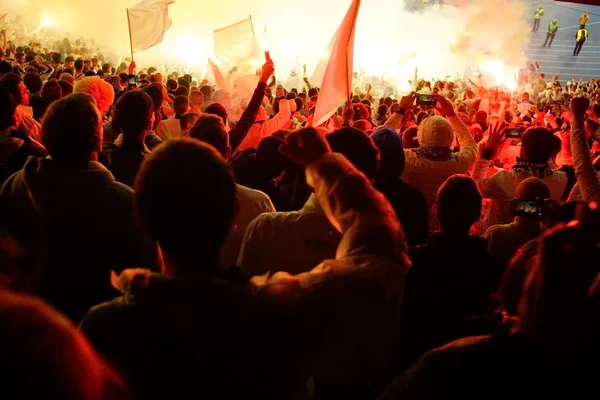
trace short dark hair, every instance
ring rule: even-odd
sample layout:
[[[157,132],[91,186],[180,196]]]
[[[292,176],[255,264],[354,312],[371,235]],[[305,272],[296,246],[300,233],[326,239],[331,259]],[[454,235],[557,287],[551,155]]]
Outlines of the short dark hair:
[[[73,57],[69,56],[68,55],[65,59],[65,63],[69,62],[73,62],[76,60]]]
[[[209,144],[215,148],[223,157],[227,156],[229,143],[228,142],[228,135],[225,129],[222,119],[216,115],[205,113],[198,118],[198,119],[190,130],[189,135],[190,137]]]
[[[127,72],[123,72],[118,75],[120,82],[121,85],[123,86],[127,84],[129,75]]]
[[[52,102],[59,100],[62,96],[62,87],[56,79],[51,79],[43,85],[41,93],[42,97]]]
[[[84,63],[81,58],[76,60],[75,59],[74,66],[76,71],[84,69],[83,68]]]
[[[189,100],[187,96],[176,96],[173,102],[173,107],[176,114],[183,114],[187,112],[189,107]]]
[[[183,131],[184,127],[189,123],[190,123],[195,119],[199,118],[200,115],[196,113],[191,112],[184,114],[180,119],[180,125]]]
[[[235,215],[236,203],[236,188],[230,167],[220,154],[211,146],[194,139],[182,138],[162,143],[143,163],[136,178],[134,186],[136,195],[137,214],[142,226],[150,236],[156,240],[173,265],[175,276],[191,276],[215,272],[213,271],[200,271],[197,256],[204,254],[213,255],[217,257],[228,233]],[[172,202],[181,206],[165,209],[164,202]],[[217,264],[209,266],[213,268],[218,268]]]
[[[542,164],[548,162],[552,156],[555,148],[553,137],[555,136],[547,129],[540,127],[533,127],[527,129],[522,136],[522,155],[528,162],[536,164]]]
[[[380,154],[372,139],[365,133],[359,130],[352,128],[342,128],[327,135],[326,138],[330,145],[333,152],[341,153],[360,171],[366,175],[370,180],[374,179],[379,166]]]
[[[204,113],[208,114],[212,114],[218,116],[222,119],[224,126],[227,122],[227,112],[223,105],[219,103],[214,103],[205,108],[207,109],[205,109]]]
[[[158,110],[161,106],[163,101],[163,90],[162,86],[158,83],[151,83],[141,90],[145,92],[152,98],[154,105],[154,111]]]
[[[211,86],[205,85],[200,88],[201,93],[204,95],[205,100],[207,100],[211,98],[213,91]]]
[[[41,133],[42,141],[51,157],[58,162],[78,165],[87,164],[93,154],[101,150],[102,137],[101,116],[96,106],[94,97],[85,93],[76,93],[65,97],[53,103],[46,112],[43,119]]]
[[[175,91],[174,92],[175,97],[184,96],[187,98],[189,95],[189,88],[186,86],[182,84],[181,83]]]
[[[172,91],[170,90],[175,90],[178,86],[178,84],[176,80],[174,79],[168,79],[166,83],[167,90]]]
[[[308,97],[311,99],[316,96],[318,96],[318,90],[315,88],[310,88],[308,92]]]
[[[0,75],[3,75],[12,72],[12,64],[9,62],[5,60],[4,60],[0,62]]]
[[[62,60],[62,57],[60,53],[54,52],[51,54],[51,58],[54,63],[60,64]]]
[[[154,109],[154,105],[152,99],[148,94],[142,91],[129,91],[120,96],[112,110],[114,126],[122,131],[124,138],[134,138],[149,128]]]
[[[39,73],[35,72],[28,72],[23,78],[23,82],[28,89],[31,93],[37,93],[41,91],[43,85],[41,77]]]
[[[63,80],[59,80],[58,83],[61,88],[62,94],[63,97],[69,95],[73,93],[73,85],[69,82]]]
[[[438,190],[436,198],[436,203],[437,217],[441,227],[447,232],[458,233],[467,233],[473,224],[479,220],[481,212],[482,202],[482,197],[476,184],[470,176],[457,174],[449,177]]]

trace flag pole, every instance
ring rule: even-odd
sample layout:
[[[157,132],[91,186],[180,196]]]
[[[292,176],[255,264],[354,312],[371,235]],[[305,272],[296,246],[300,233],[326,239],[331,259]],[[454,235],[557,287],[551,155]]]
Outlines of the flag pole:
[[[129,9],[126,9],[128,25],[130,44],[131,60],[133,63],[133,53],[134,55],[133,48],[132,37],[131,32],[130,17],[129,13]]]
[[[254,25],[253,27],[253,22],[251,14],[250,13],[249,17],[251,24],[253,35],[254,36],[255,36]]]
[[[1,21],[6,17],[8,13],[4,13],[6,14],[2,15],[2,17],[0,17],[0,21]]]

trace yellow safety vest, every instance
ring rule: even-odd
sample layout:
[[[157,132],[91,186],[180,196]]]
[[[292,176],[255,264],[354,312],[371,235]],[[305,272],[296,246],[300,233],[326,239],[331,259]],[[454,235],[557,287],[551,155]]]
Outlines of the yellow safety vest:
[[[588,38],[588,33],[586,29],[582,29],[578,30],[576,39],[578,42],[582,40],[582,36],[586,41]]]
[[[535,13],[535,14],[534,18],[537,19],[541,19],[542,15],[543,15],[544,11],[542,8],[538,8]]]

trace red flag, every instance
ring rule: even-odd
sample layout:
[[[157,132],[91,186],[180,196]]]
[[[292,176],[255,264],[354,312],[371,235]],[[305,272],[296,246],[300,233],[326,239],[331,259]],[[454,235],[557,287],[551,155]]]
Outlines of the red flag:
[[[317,67],[313,76],[313,81],[321,87],[318,97],[313,122],[313,126],[318,126],[324,123],[336,112],[338,107],[343,103],[348,100],[351,93],[355,27],[361,0],[353,0],[349,8],[343,21],[328,46],[326,56],[322,58]]]

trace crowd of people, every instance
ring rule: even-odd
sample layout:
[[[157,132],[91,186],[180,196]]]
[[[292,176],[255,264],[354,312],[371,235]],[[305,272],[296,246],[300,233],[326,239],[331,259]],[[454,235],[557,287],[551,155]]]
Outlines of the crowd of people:
[[[208,82],[131,64],[115,67],[65,40],[55,49],[6,42],[0,54],[0,308],[2,392],[9,398],[118,399],[172,398],[375,399],[504,398],[515,395],[588,397],[595,389],[599,326],[600,160],[600,81],[548,79],[533,66],[522,71],[517,92],[487,87],[481,82],[414,79],[412,94],[374,97],[371,85],[356,88],[351,99],[321,127],[311,127],[319,90],[305,77],[303,87],[285,88],[274,79],[275,65],[267,61],[259,71],[251,98],[237,111],[232,105],[236,90],[216,89]]]

